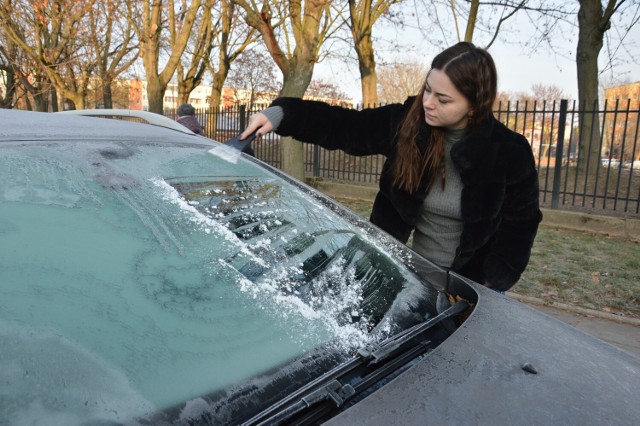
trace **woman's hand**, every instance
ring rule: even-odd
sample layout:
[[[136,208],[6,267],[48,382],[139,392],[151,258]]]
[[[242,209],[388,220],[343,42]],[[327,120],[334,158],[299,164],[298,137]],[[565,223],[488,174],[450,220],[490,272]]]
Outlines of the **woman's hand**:
[[[245,139],[249,135],[255,132],[257,137],[260,137],[273,130],[273,126],[265,114],[260,113],[256,113],[249,118],[249,124],[245,130],[240,134],[240,139]]]

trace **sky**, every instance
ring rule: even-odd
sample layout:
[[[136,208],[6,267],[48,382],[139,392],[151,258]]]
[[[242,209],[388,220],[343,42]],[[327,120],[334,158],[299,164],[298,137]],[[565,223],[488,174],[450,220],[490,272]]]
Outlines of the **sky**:
[[[503,29],[503,37],[498,39],[489,49],[495,61],[498,73],[499,91],[515,93],[520,92],[529,92],[533,84],[554,85],[562,89],[569,99],[577,99],[577,81],[575,60],[576,40],[577,30],[569,30],[555,38],[556,49],[563,55],[554,54],[548,48],[541,48],[532,53],[519,42],[531,37],[534,29],[526,20],[514,21],[511,28]],[[376,33],[374,26],[374,48],[383,52],[377,54],[377,62],[385,61],[389,62],[411,60],[426,64],[443,48],[438,48],[426,41],[419,31],[408,27],[401,31],[396,28],[384,28]],[[343,60],[326,60],[317,65],[314,77],[334,82],[340,89],[357,102],[361,101],[360,84],[357,62],[347,62]],[[632,82],[640,81],[640,60],[627,59],[613,69],[618,80]],[[630,51],[638,53],[635,57],[640,57],[640,23],[637,31],[632,31],[625,44],[630,47]],[[393,38],[401,47],[386,48],[384,41]],[[600,76],[601,84],[608,81],[611,77],[610,73]],[[454,37],[449,37],[451,41],[444,41],[444,47],[453,44],[458,40]],[[605,53],[600,53],[600,68],[604,69],[605,65],[604,61]],[[481,47],[482,40],[475,42]]]

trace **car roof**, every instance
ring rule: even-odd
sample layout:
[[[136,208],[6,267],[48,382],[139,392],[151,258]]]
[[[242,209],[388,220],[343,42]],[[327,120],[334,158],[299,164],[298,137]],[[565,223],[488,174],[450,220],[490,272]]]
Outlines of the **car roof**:
[[[0,110],[0,141],[65,141],[77,140],[112,141],[171,142],[212,144],[212,140],[186,131],[181,131],[164,127],[142,123],[93,117],[80,116],[66,113],[49,113],[15,110]]]
[[[83,116],[124,119],[132,119],[156,126],[164,127],[181,132],[189,134],[196,134],[183,125],[172,119],[163,115],[147,111],[120,109],[84,109],[82,110],[70,110],[61,112],[58,114],[76,115]]]

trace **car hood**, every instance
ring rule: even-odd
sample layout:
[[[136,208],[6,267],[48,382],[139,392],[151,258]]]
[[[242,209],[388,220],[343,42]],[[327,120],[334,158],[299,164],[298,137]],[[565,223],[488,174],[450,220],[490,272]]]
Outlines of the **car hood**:
[[[376,424],[630,424],[640,419],[640,406],[636,403],[640,392],[640,358],[582,332],[530,307],[470,282],[465,282],[478,293],[478,302],[471,316],[444,342],[420,362],[378,391],[328,422],[333,425]],[[463,279],[453,278],[461,286]]]

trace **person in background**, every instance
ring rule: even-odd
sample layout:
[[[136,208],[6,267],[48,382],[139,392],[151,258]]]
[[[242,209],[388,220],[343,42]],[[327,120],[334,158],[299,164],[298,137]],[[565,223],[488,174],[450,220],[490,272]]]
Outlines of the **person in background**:
[[[202,128],[200,124],[195,116],[195,109],[190,103],[186,103],[181,105],[177,110],[178,117],[177,122],[181,124],[197,134],[202,134]]]
[[[340,149],[352,155],[383,154],[386,158],[380,177],[380,188],[374,202],[370,218],[372,222],[405,244],[413,231],[413,249],[434,263],[500,292],[506,291],[516,283],[527,266],[542,214],[539,208],[538,178],[531,147],[524,136],[509,129],[493,117],[492,108],[497,94],[497,71],[489,52],[462,41],[435,56],[418,95],[407,99],[403,104],[394,104],[359,111],[297,98],[277,98],[267,110],[252,116],[242,138],[254,132],[263,135],[270,131],[329,149]]]

